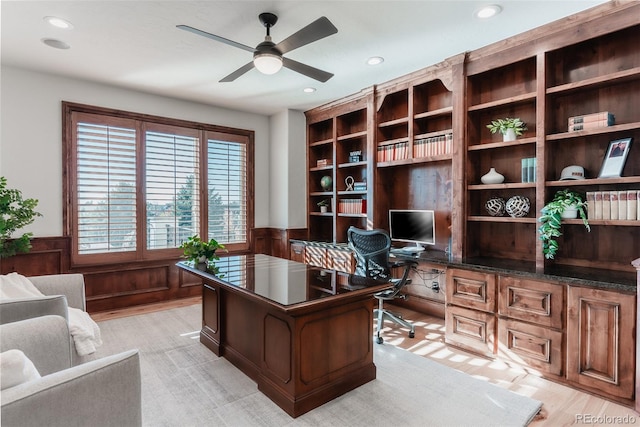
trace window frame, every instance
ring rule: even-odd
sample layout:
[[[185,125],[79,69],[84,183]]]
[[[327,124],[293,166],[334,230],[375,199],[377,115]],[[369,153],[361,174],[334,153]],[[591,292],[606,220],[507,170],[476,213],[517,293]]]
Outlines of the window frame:
[[[71,266],[82,265],[102,265],[118,263],[148,261],[179,258],[183,253],[179,248],[159,249],[146,249],[146,216],[145,179],[144,134],[150,124],[154,130],[164,126],[197,130],[199,134],[199,151],[200,161],[199,172],[200,210],[200,236],[208,236],[207,155],[208,135],[222,136],[228,141],[246,144],[246,208],[247,212],[246,237],[244,242],[225,245],[230,252],[244,252],[252,250],[255,219],[254,189],[255,181],[255,156],[254,131],[133,112],[62,101],[63,195],[63,234],[71,239]],[[136,135],[136,215],[138,219],[136,226],[136,247],[135,251],[79,255],[77,238],[78,222],[77,199],[75,184],[77,180],[77,153],[73,120],[74,114],[102,117],[121,123],[135,123]]]

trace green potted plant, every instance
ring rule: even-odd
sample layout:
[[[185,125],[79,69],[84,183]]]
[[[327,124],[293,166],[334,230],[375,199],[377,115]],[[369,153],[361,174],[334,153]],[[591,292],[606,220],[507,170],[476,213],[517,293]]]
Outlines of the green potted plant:
[[[326,199],[323,200],[317,203],[317,207],[318,205],[320,208],[320,212],[325,213],[329,210],[328,209],[329,201]]]
[[[586,203],[581,194],[571,190],[566,189],[558,191],[554,196],[553,199],[542,208],[540,218],[537,220],[542,224],[539,228],[540,234],[540,238],[543,242],[543,252],[546,259],[554,259],[558,249],[558,245],[556,238],[562,235],[561,230],[561,222],[563,218],[576,218],[578,213],[588,231],[590,230],[585,209]]]
[[[503,141],[511,141],[515,140],[517,136],[521,136],[525,130],[527,130],[526,124],[518,118],[504,118],[492,121],[492,122],[486,126],[491,131],[492,135],[499,131],[503,136]]]
[[[21,191],[7,188],[7,179],[4,177],[0,177],[0,258],[6,258],[14,255],[18,253],[25,253],[29,251],[31,247],[30,239],[33,233],[25,233],[14,239],[13,237],[14,232],[34,222],[35,218],[42,215],[34,210],[38,203],[37,199],[23,199]]]
[[[217,249],[226,250],[225,246],[219,243],[214,239],[207,241],[202,240],[196,235],[195,235],[188,238],[180,247],[183,251],[184,256],[195,264],[203,264],[220,259],[216,254]]]

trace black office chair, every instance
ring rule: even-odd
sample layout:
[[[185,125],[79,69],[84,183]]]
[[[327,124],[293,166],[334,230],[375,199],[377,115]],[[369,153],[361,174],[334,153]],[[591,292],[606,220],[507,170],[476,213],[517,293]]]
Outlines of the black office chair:
[[[393,288],[373,294],[378,301],[378,308],[374,310],[377,320],[376,335],[378,345],[384,341],[381,335],[384,319],[387,318],[405,327],[410,329],[409,338],[415,337],[415,329],[414,325],[403,319],[401,315],[383,309],[383,302],[397,299],[407,299],[408,296],[400,292],[403,287],[410,283],[409,276],[410,271],[418,263],[408,260],[391,263],[389,259],[391,244],[391,240],[388,234],[381,230],[364,230],[351,226],[347,232],[349,246],[356,258],[356,267],[355,274],[361,276],[387,280],[393,284]],[[402,278],[398,279],[393,279],[391,269],[396,267],[404,267]]]

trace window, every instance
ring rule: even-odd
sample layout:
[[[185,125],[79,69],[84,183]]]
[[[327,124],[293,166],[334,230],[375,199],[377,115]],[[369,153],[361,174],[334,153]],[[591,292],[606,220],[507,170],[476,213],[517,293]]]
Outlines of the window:
[[[250,248],[249,236],[253,223],[253,135],[251,131],[233,129],[68,103],[63,104],[64,113],[65,203],[66,233],[72,240],[72,264],[94,264],[178,257],[182,253],[178,248],[190,235],[213,237],[231,250],[246,250]]]

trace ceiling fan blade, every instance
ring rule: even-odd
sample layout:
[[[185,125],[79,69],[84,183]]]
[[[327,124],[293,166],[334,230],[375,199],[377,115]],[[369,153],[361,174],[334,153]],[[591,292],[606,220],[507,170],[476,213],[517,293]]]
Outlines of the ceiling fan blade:
[[[323,38],[338,32],[337,28],[325,17],[321,17],[307,26],[298,31],[279,43],[275,46],[281,53],[285,53]]]
[[[283,66],[304,75],[324,83],[331,78],[335,74],[329,73],[324,71],[307,65],[287,58],[283,58]]]
[[[255,67],[254,66],[253,61],[251,61],[222,79],[218,82],[231,82],[233,81],[244,74],[250,70]]]
[[[177,25],[177,28],[199,35],[227,44],[253,53],[255,48],[227,39],[223,37],[212,34],[186,25]]]

